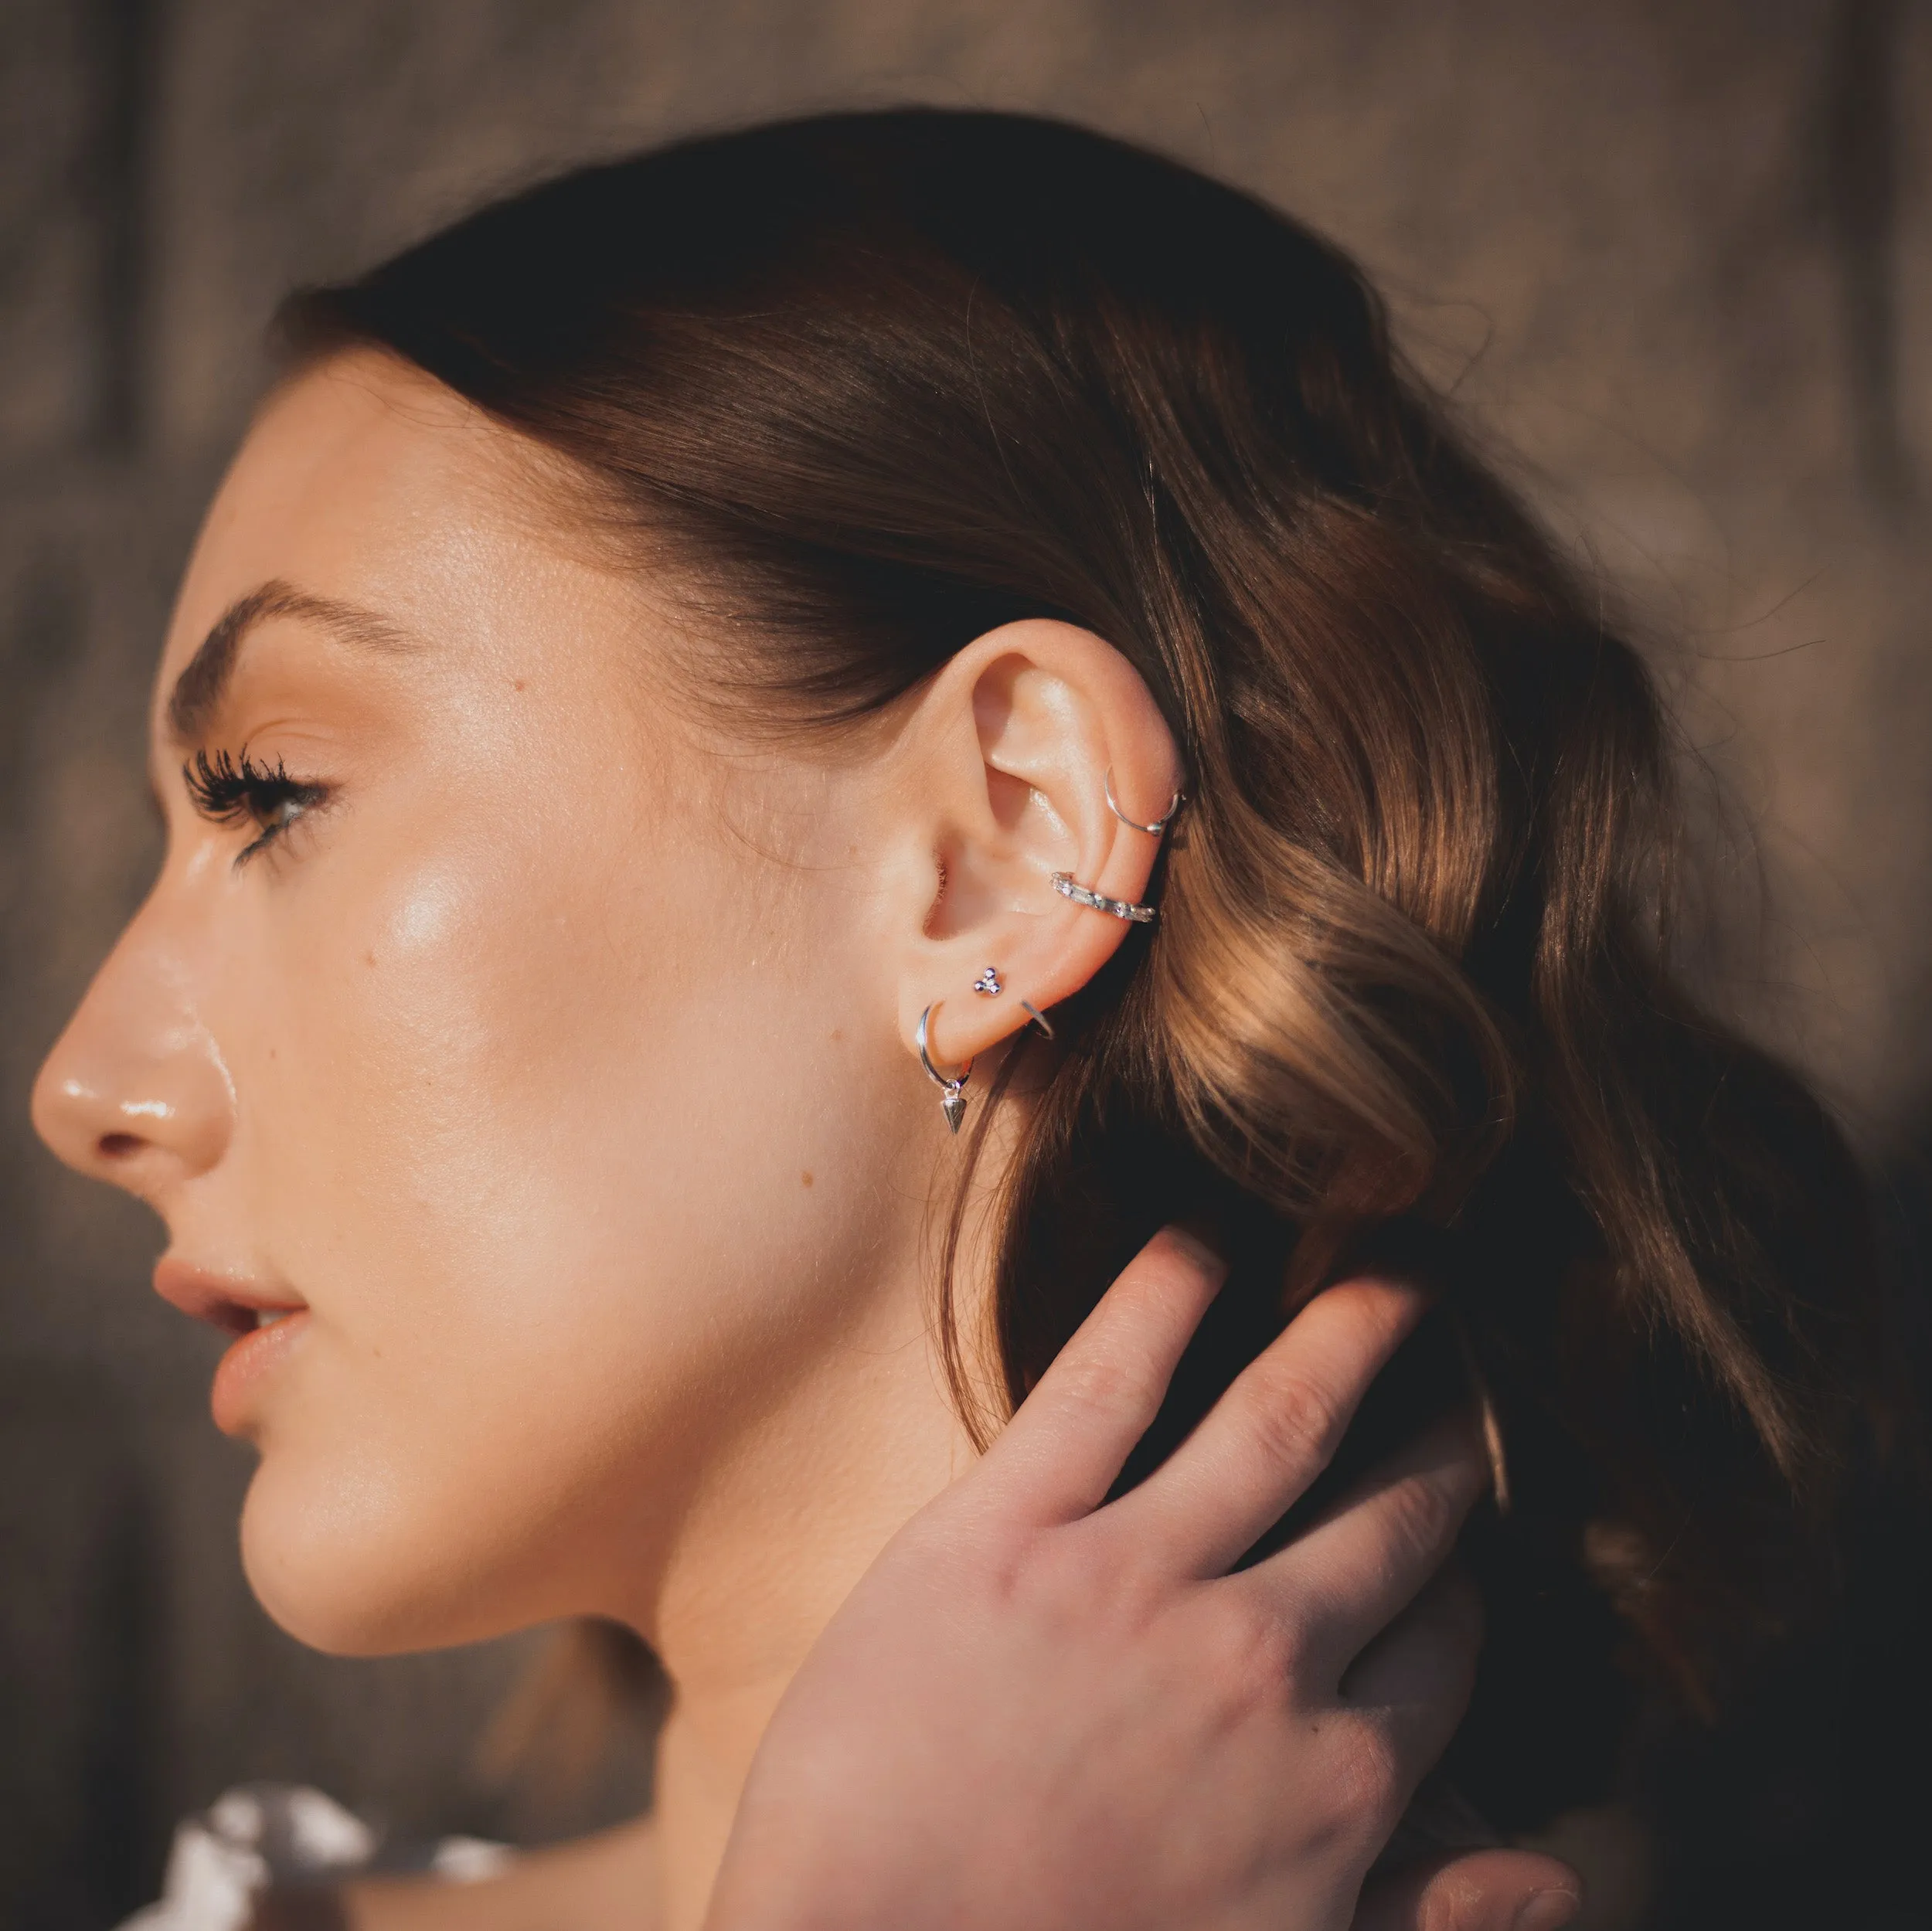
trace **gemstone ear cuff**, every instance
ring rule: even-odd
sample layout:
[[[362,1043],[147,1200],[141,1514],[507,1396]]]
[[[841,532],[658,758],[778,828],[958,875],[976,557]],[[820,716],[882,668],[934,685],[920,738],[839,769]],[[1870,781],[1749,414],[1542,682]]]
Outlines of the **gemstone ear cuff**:
[[[1151,923],[1158,917],[1156,906],[1111,898],[1077,882],[1070,873],[1056,872],[1051,878],[1052,888],[1062,896],[1077,903],[1131,923]]]
[[[1062,872],[1052,875],[1053,889],[1073,902],[1131,923],[1153,923],[1158,916],[1155,906],[1111,898],[1077,882],[1070,874]],[[1113,815],[1124,825],[1158,838],[1165,832],[1185,801],[1184,793],[1177,790],[1172,797],[1166,812],[1158,819],[1146,824],[1127,816],[1113,793],[1111,767],[1106,771],[1104,785],[1106,802]]]

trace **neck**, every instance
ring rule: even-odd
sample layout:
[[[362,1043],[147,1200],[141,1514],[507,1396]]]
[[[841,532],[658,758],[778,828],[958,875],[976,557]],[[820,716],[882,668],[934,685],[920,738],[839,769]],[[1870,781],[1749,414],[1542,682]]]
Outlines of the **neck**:
[[[635,1617],[662,1661],[673,1685],[673,1706],[659,1743],[655,1809],[661,1931],[694,1931],[701,1922],[752,1756],[778,1700],[826,1623],[881,1549],[906,1520],[968,1465],[972,1452],[947,1396],[933,1346],[927,1270],[913,1264],[887,1292],[862,1297],[868,1312],[719,1458],[682,1523],[645,1613]]]

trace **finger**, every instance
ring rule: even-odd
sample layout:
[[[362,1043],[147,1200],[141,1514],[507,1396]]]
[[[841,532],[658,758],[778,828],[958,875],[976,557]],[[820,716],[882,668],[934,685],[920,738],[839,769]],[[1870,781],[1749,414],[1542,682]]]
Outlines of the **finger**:
[[[1226,1263],[1201,1242],[1170,1226],[1156,1235],[1111,1286],[1022,1404],[981,1465],[1021,1512],[1040,1522],[1071,1521],[1090,1512],[1103,1501],[1130,1452],[1155,1418],[1176,1365],[1226,1273]]]
[[[1488,1467],[1479,1434],[1469,1416],[1457,1416],[1437,1426],[1389,1460],[1321,1519],[1278,1552],[1228,1584],[1286,1602],[1303,1633],[1303,1653],[1316,1681],[1336,1682],[1379,1635],[1413,1602],[1448,1559],[1468,1514],[1487,1485]]]
[[[1459,1566],[1451,1566],[1434,1579],[1419,1597],[1358,1658],[1342,1680],[1338,1697],[1344,1708],[1375,1730],[1396,1773],[1405,1804],[1447,1747],[1464,1716],[1473,1688],[1484,1627],[1480,1593]]]
[[[1367,1387],[1423,1312],[1427,1297],[1420,1287],[1361,1279],[1331,1287],[1311,1300],[1274,1343],[1243,1372],[1185,1443],[1153,1476],[1115,1504],[1120,1525],[1187,1575],[1221,1576],[1281,1517],[1331,1460]]]
[[[1455,1735],[1476,1684],[1476,1654],[1482,1646],[1482,1603],[1468,1577],[1453,1569],[1440,1576],[1376,1643],[1343,1683],[1343,1695],[1328,1722],[1355,1726],[1364,1759],[1386,1766],[1397,1810],[1405,1810]]]
[[[1494,1848],[1433,1859],[1372,1882],[1364,1890],[1351,1931],[1558,1931],[1576,1917],[1582,1902],[1582,1882],[1569,1866],[1540,1854]]]

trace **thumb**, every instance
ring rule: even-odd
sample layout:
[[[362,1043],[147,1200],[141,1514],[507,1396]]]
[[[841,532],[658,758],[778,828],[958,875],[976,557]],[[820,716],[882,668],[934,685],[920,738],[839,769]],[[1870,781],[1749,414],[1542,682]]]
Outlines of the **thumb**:
[[[1412,1865],[1369,1885],[1362,1894],[1352,1931],[1556,1931],[1573,1922],[1582,1904],[1582,1880],[1567,1865],[1537,1853],[1498,1849],[1466,1853]]]

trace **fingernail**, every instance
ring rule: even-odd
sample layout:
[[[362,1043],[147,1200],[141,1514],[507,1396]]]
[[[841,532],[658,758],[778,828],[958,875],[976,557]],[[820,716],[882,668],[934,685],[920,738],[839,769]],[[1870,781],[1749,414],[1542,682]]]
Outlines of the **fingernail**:
[[[1577,1892],[1553,1887],[1533,1892],[1522,1904],[1514,1920],[1512,1931],[1560,1931],[1571,1923],[1581,1907],[1581,1899]]]
[[[1228,1263],[1209,1239],[1206,1229],[1198,1223],[1189,1225],[1172,1222],[1165,1229],[1168,1237],[1202,1266],[1210,1270],[1226,1270]]]

